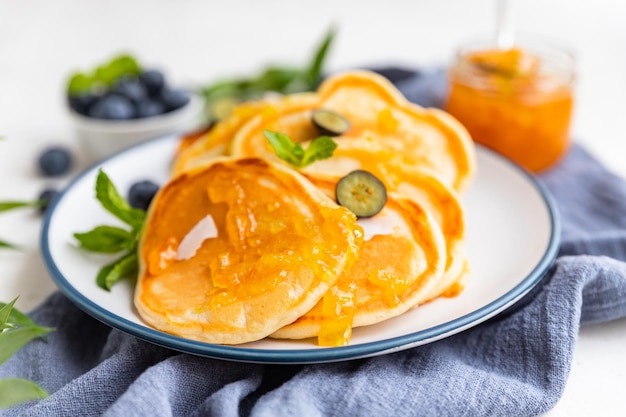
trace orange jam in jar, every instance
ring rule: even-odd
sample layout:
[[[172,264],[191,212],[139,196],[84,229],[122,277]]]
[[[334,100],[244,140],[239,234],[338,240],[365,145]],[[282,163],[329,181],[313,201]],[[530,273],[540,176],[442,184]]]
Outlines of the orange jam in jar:
[[[456,117],[467,129],[474,140],[506,156],[532,172],[539,172],[553,165],[567,149],[570,142],[569,133],[573,109],[573,86],[575,78],[575,63],[573,55],[564,48],[539,43],[534,46],[524,46],[500,49],[478,45],[461,50],[449,72],[449,92],[445,110]]]

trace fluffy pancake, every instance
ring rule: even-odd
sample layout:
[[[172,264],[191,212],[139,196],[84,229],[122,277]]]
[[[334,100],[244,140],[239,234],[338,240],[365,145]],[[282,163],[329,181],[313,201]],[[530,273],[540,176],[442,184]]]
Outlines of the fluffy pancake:
[[[337,205],[296,171],[257,158],[235,159],[220,158],[205,166],[197,167],[185,172],[172,180],[161,189],[151,204],[140,244],[140,271],[135,293],[135,304],[142,318],[157,329],[192,339],[218,344],[238,344],[263,338],[308,312],[336,282],[339,276],[355,259],[362,241],[362,229],[357,225],[355,216],[346,209]]]
[[[352,71],[331,76],[322,83],[315,95],[308,95],[306,101],[297,98],[292,106],[286,100],[271,106],[275,111],[255,114],[232,138],[231,153],[237,156],[254,156],[275,160],[276,156],[263,135],[264,130],[276,131],[290,135],[295,142],[307,142],[320,134],[311,121],[313,111],[320,108],[330,110],[344,116],[352,125],[347,132],[336,138],[338,146],[332,159],[342,159],[352,164],[354,169],[366,167],[358,166],[361,160],[351,158],[353,151],[364,149],[377,152],[377,156],[382,157],[387,161],[404,164],[432,172],[457,191],[464,190],[475,173],[475,158],[473,144],[465,128],[451,116],[439,109],[425,109],[410,102],[384,77],[368,71]],[[308,172],[327,173],[326,166],[320,163],[316,163],[307,168]]]
[[[254,102],[244,103],[236,107],[227,119],[217,124],[199,137],[188,135],[181,140],[172,168],[172,175],[175,176],[186,170],[210,161],[213,157],[227,155],[231,140],[234,133],[254,115],[255,115],[264,107],[266,102]]]
[[[463,289],[464,280],[469,274],[469,267],[466,263],[464,210],[457,192],[445,183],[438,177],[430,173],[407,165],[389,162],[374,162],[385,160],[386,151],[372,151],[370,147],[353,150],[350,159],[359,161],[359,167],[363,167],[376,176],[384,183],[387,189],[399,195],[414,200],[433,216],[441,229],[446,243],[446,266],[444,276],[431,291],[428,300],[433,299],[441,295],[456,295]],[[326,173],[320,174],[317,169],[312,172],[305,170],[304,174],[317,186],[326,192],[329,197],[334,198],[333,188],[340,177],[336,174],[343,174],[355,169],[354,165],[344,160],[330,158],[324,161],[320,161],[320,165],[326,168]]]
[[[284,96],[280,98],[273,96],[258,101],[246,102],[236,107],[231,115],[218,123],[200,139],[196,140],[190,146],[185,146],[185,141],[181,142],[181,147],[172,167],[172,174],[176,175],[194,167],[207,163],[214,157],[226,155],[231,155],[231,145],[234,137],[255,127],[259,120],[271,120],[281,113],[288,120],[291,113],[299,113],[302,109],[311,107],[317,101],[317,97],[311,93],[300,93]],[[287,127],[280,124],[273,124],[273,128],[292,135],[297,138],[301,136],[303,132],[297,131],[284,132]],[[270,155],[263,155],[259,152],[257,156],[271,156],[270,160],[278,161],[274,154]]]
[[[412,307],[426,300],[443,275],[446,256],[445,243],[440,229],[431,215],[413,200],[389,195],[386,205],[380,213],[371,218],[359,220],[359,224],[363,226],[365,237],[356,262],[341,274],[337,282],[315,307],[297,320],[274,333],[271,337],[297,339],[318,336],[319,345],[334,346],[347,344],[353,327],[366,326],[400,315]]]
[[[429,295],[428,301],[442,295],[449,296],[457,295],[464,288],[465,282],[469,275],[469,267],[466,256],[465,239],[465,213],[457,193],[451,188],[443,183],[439,178],[421,170],[401,165],[384,165],[384,180],[388,186],[399,194],[417,201],[422,207],[434,216],[443,233],[446,244],[446,264],[444,276],[434,287]]]

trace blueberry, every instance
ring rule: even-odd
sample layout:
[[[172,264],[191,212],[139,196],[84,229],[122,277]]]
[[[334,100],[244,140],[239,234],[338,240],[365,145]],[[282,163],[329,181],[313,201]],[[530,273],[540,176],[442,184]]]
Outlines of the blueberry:
[[[84,115],[88,115],[89,110],[91,106],[96,101],[98,97],[94,94],[82,94],[80,95],[72,95],[68,97],[68,101],[70,108],[80,114]]]
[[[166,111],[170,111],[178,109],[186,105],[190,100],[189,94],[182,90],[164,89],[161,93],[161,100],[165,107]]]
[[[147,95],[146,89],[139,79],[135,77],[123,77],[116,81],[111,90],[112,93],[118,94],[126,98],[135,104],[139,103],[146,99]]]
[[[156,116],[161,114],[165,112],[165,107],[161,102],[149,99],[147,99],[137,104],[137,117],[140,118]]]
[[[70,168],[72,164],[72,155],[66,148],[60,147],[51,147],[40,154],[38,161],[39,171],[46,176],[54,176],[66,173]]]
[[[146,70],[140,74],[139,78],[141,82],[147,91],[151,96],[154,96],[161,92],[161,91],[165,85],[165,78],[163,74],[159,71],[155,70]]]
[[[92,105],[89,111],[89,116],[95,118],[113,120],[125,120],[134,118],[136,115],[136,110],[130,100],[120,95],[114,94],[109,94],[102,97]]]
[[[44,214],[55,199],[56,199],[59,193],[56,189],[47,188],[40,193],[38,198],[41,204],[39,208],[40,213]]]
[[[153,198],[159,189],[159,185],[149,180],[145,180],[134,183],[131,187],[128,194],[128,201],[131,206],[138,209],[147,210]]]

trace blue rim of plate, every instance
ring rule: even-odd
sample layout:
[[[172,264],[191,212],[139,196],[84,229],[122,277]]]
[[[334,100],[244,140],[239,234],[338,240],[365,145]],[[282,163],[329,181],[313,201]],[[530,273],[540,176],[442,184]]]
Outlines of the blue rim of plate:
[[[561,223],[556,204],[547,189],[529,172],[511,160],[485,147],[480,148],[502,160],[515,170],[533,186],[543,201],[549,215],[551,228],[548,246],[542,257],[529,274],[512,289],[497,299],[465,315],[441,324],[409,334],[377,341],[348,346],[310,349],[261,349],[205,343],[176,336],[128,320],[102,307],[85,296],[73,287],[63,275],[57,266],[51,254],[48,238],[49,229],[56,207],[66,193],[85,176],[107,161],[133,149],[161,141],[175,140],[176,135],[168,135],[134,145],[94,164],[75,177],[50,206],[44,219],[40,241],[41,251],[45,265],[61,292],[82,310],[103,323],[146,341],[181,352],[219,359],[244,362],[286,364],[300,364],[334,362],[373,356],[407,349],[436,341],[455,334],[481,323],[511,307],[539,283],[556,258],[560,243]]]

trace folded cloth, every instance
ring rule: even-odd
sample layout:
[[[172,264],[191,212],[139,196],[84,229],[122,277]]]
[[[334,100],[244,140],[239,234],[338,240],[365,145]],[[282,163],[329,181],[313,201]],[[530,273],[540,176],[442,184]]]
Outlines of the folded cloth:
[[[567,380],[580,324],[603,322],[626,316],[626,202],[626,183],[609,172],[581,147],[575,144],[561,163],[539,177],[555,197],[562,216],[562,245],[559,257],[539,286],[511,309],[478,326],[434,343],[383,356],[335,363],[308,365],[269,365],[229,362],[180,353],[145,342],[100,323],[79,310],[60,293],[55,293],[30,314],[40,324],[57,327],[46,341],[34,340],[0,367],[0,377],[17,376],[35,380],[52,394],[48,398],[4,411],[0,414],[10,416],[299,416],[533,416],[549,411],[559,400]],[[445,75],[439,70],[416,72],[410,69],[380,69],[394,79],[410,100],[426,105],[440,105],[445,91]]]

